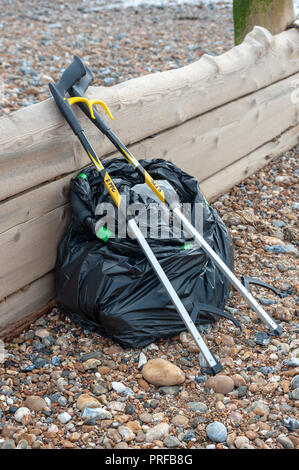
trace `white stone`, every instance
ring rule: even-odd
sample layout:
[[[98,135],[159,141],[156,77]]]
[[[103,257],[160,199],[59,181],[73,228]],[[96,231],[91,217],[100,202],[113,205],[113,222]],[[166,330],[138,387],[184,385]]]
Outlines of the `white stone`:
[[[107,410],[103,408],[84,408],[82,415],[83,418],[91,417],[95,417],[98,419],[111,419],[112,417],[111,413]]]
[[[132,440],[135,439],[136,436],[129,427],[125,426],[122,426],[118,428],[118,431],[124,441],[128,442]]]
[[[142,351],[139,356],[138,370],[139,369],[143,367],[143,364],[144,366],[147,362],[147,360],[145,355]]]
[[[25,407],[21,407],[15,412],[14,417],[18,422],[22,422],[22,418],[26,415],[30,415],[31,413],[29,409],[30,408]]]
[[[270,377],[269,382],[273,383],[276,382],[280,382],[281,378],[281,377],[277,375],[272,375],[274,376]]]
[[[48,429],[48,431],[53,433],[57,433],[59,429],[58,428],[55,424],[51,424]]]
[[[165,414],[161,412],[159,413],[154,413],[153,416],[153,422],[156,423],[160,422],[164,419],[165,415]]]
[[[112,382],[112,386],[115,391],[119,393],[123,393],[126,389],[127,387],[123,384],[120,382]]]
[[[51,401],[49,397],[44,397],[44,399],[48,407],[51,408]]]
[[[152,343],[146,347],[146,350],[152,351],[153,350],[159,350],[158,346],[154,343]]]
[[[65,412],[63,412],[59,414],[58,417],[57,417],[61,424],[65,424],[72,419],[72,417],[69,413]]]
[[[123,412],[125,409],[125,403],[121,402],[113,401],[108,404],[108,409],[116,411]]]

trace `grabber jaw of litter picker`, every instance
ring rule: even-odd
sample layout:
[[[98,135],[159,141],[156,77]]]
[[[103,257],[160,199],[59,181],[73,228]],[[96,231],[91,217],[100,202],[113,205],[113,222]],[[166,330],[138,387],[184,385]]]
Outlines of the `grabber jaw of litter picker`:
[[[221,371],[222,371],[224,367],[223,366],[216,358],[214,354],[210,351],[210,352],[212,356],[215,360],[216,364],[214,366],[210,367],[201,367],[201,369],[204,374],[213,375],[213,376],[217,374]]]
[[[279,337],[282,332],[283,332],[283,329],[279,324],[276,328],[269,331],[269,335],[276,336],[274,337]]]
[[[72,86],[67,88],[68,93],[73,97],[77,96],[81,96],[85,94],[86,91],[91,83],[93,79],[92,73],[91,72],[89,68],[85,65],[83,63],[79,57],[75,55],[73,60],[77,63],[80,63],[80,68],[84,68],[85,72],[81,79],[73,85]]]
[[[60,81],[55,85],[64,97],[68,90],[72,87],[80,80],[81,84],[82,77],[86,75],[86,68],[78,56],[74,56],[74,60],[66,69],[62,75]]]

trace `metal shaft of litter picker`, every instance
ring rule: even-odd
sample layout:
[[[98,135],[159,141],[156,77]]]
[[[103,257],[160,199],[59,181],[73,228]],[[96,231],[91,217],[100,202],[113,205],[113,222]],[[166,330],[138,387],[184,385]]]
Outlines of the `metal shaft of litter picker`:
[[[178,207],[174,207],[173,212],[174,216],[179,220],[182,221],[183,225],[188,232],[193,236],[198,245],[200,245],[207,254],[215,263],[231,283],[242,295],[246,299],[248,303],[253,309],[267,325],[268,327],[274,335],[278,335],[281,333],[282,329],[265,311],[237,278],[226,265],[210,246],[199,233],[182,213]]]
[[[206,345],[180,299],[161,266],[148,244],[134,219],[131,219],[128,223],[128,227],[131,229],[139,243],[152,267],[158,277],[163,285],[185,324],[186,327],[190,332],[212,371],[214,374],[223,369],[220,363],[216,361],[214,357],[209,350]]]

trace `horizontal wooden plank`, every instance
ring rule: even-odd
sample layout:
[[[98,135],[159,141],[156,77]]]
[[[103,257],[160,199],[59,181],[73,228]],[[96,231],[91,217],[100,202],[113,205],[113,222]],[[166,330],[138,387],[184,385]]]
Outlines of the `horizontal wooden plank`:
[[[69,202],[70,180],[78,173],[76,172],[69,175],[62,177],[55,181],[50,182],[11,198],[1,203],[0,204],[0,234],[12,228],[29,221],[40,217]]]
[[[54,268],[55,264],[57,246],[65,230],[70,218],[70,204],[66,204],[38,218],[12,228],[0,235],[0,299],[4,298],[22,287],[39,278]]]
[[[272,160],[286,151],[296,146],[299,142],[299,124],[289,129],[278,137],[263,145],[244,157],[223,169],[200,183],[201,190],[209,201],[214,201],[221,195],[226,192],[234,186],[253,174],[262,168]]]
[[[48,310],[53,306],[54,274],[55,273],[51,272],[41,278],[1,301],[0,304],[0,338],[8,340],[16,336],[33,321]]]
[[[299,69],[299,32],[293,28],[274,37],[265,29],[257,27],[246,38],[242,44],[217,57],[205,55],[198,61],[183,68],[154,74],[127,81],[114,87],[91,87],[88,96],[100,98],[107,102],[115,116],[113,127],[115,131],[126,144],[132,144],[142,140],[151,135],[182,123],[206,112],[296,73]],[[52,99],[18,111],[0,119],[0,201],[60,175],[69,173],[87,164],[88,159],[84,153],[61,116]],[[112,151],[112,144],[106,139],[95,139],[95,130],[85,117],[81,117],[94,144],[97,151],[102,155],[106,155]]]

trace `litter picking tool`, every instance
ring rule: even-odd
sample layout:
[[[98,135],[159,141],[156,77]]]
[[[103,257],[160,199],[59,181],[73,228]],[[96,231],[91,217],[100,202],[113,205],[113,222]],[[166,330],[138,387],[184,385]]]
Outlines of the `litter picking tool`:
[[[252,295],[220,258],[182,213],[177,205],[167,201],[163,191],[156,182],[107,125],[96,110],[93,116],[90,111],[90,107],[83,101],[78,100],[78,104],[83,111],[102,133],[107,137],[123,156],[134,168],[140,175],[145,182],[152,190],[160,200],[164,204],[172,211],[177,220],[181,222],[186,231],[192,236],[195,241],[206,253],[210,257],[231,283],[268,327],[272,336],[279,336],[283,330],[281,326],[276,323],[259,304]],[[78,75],[73,77],[74,85],[67,90],[72,97],[82,98],[92,80],[92,74],[88,67],[75,55],[74,60],[70,67],[75,63],[78,63]],[[79,78],[79,70],[85,67],[85,75]],[[74,71],[75,67],[71,70]]]
[[[49,88],[58,107],[73,131],[78,138],[98,173],[118,210],[122,212],[121,196],[116,186],[106,170],[89,142],[79,121],[71,108],[72,104],[79,102],[87,105],[90,113],[93,114],[92,105],[97,102],[106,109],[105,105],[101,102],[97,100],[88,103],[85,98],[79,97],[67,98],[66,93],[78,79],[79,79],[86,73],[77,57],[75,60],[66,70],[63,74],[58,84],[49,83]],[[157,276],[167,292],[171,300],[186,326],[193,337],[208,365],[206,373],[214,375],[224,368],[209,350],[169,280],[142,233],[132,217],[128,222],[128,228],[134,235]],[[73,72],[75,68],[76,73]]]

